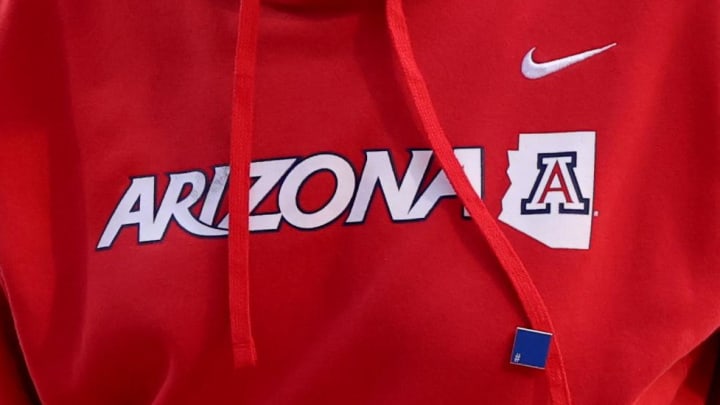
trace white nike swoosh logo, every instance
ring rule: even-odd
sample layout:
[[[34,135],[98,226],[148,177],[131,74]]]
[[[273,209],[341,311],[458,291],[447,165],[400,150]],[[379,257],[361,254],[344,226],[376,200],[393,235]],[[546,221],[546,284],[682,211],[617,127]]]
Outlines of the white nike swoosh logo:
[[[566,57],[543,63],[538,63],[533,60],[533,54],[536,48],[534,47],[528,51],[522,61],[521,70],[523,75],[529,79],[538,79],[559,71],[603,52],[617,45],[617,43],[613,43],[603,47],[590,50]]]

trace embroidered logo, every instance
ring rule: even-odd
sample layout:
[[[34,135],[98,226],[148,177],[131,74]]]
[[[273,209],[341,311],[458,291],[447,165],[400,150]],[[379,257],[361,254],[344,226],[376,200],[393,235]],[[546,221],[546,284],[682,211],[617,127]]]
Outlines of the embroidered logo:
[[[499,218],[503,222],[552,248],[581,249],[589,249],[591,232],[594,183],[595,133],[587,131],[577,132],[533,134],[520,134],[518,151],[508,151],[509,165],[507,173],[511,183],[502,201],[502,211]]]

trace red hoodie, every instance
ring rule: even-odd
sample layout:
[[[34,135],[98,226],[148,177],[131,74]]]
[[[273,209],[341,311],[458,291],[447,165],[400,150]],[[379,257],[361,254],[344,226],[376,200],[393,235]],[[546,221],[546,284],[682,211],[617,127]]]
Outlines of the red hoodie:
[[[0,404],[251,404],[712,404],[720,322],[720,129],[720,2],[716,0],[657,1],[279,0],[265,2],[221,0],[4,0],[0,12]]]

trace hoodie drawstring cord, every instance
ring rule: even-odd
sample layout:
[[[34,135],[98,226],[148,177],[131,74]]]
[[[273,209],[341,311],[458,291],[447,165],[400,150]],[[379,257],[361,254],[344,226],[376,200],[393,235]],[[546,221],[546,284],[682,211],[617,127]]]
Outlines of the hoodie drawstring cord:
[[[553,334],[547,369],[551,397],[554,404],[563,405],[571,405],[571,398],[565,368],[548,310],[533,281],[517,254],[480,198],[471,185],[454,153],[450,143],[441,126],[429,94],[426,83],[414,57],[405,16],[402,5],[402,0],[387,0],[386,7],[387,20],[396,56],[400,66],[411,101],[420,125],[451,184],[495,255],[502,268],[510,280],[533,328],[545,331]]]
[[[249,198],[251,150],[254,120],[254,94],[257,42],[260,6],[259,0],[240,0],[235,61],[230,148],[229,211],[228,258],[229,308],[231,336],[234,366],[238,368],[256,365],[256,351],[251,329],[249,283]]]

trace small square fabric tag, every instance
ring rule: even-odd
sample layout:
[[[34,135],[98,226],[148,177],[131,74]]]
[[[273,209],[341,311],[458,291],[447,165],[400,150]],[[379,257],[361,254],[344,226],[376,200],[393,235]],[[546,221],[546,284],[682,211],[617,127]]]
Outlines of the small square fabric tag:
[[[552,334],[540,331],[518,327],[516,333],[511,356],[511,364],[535,368],[544,369],[546,365]]]

